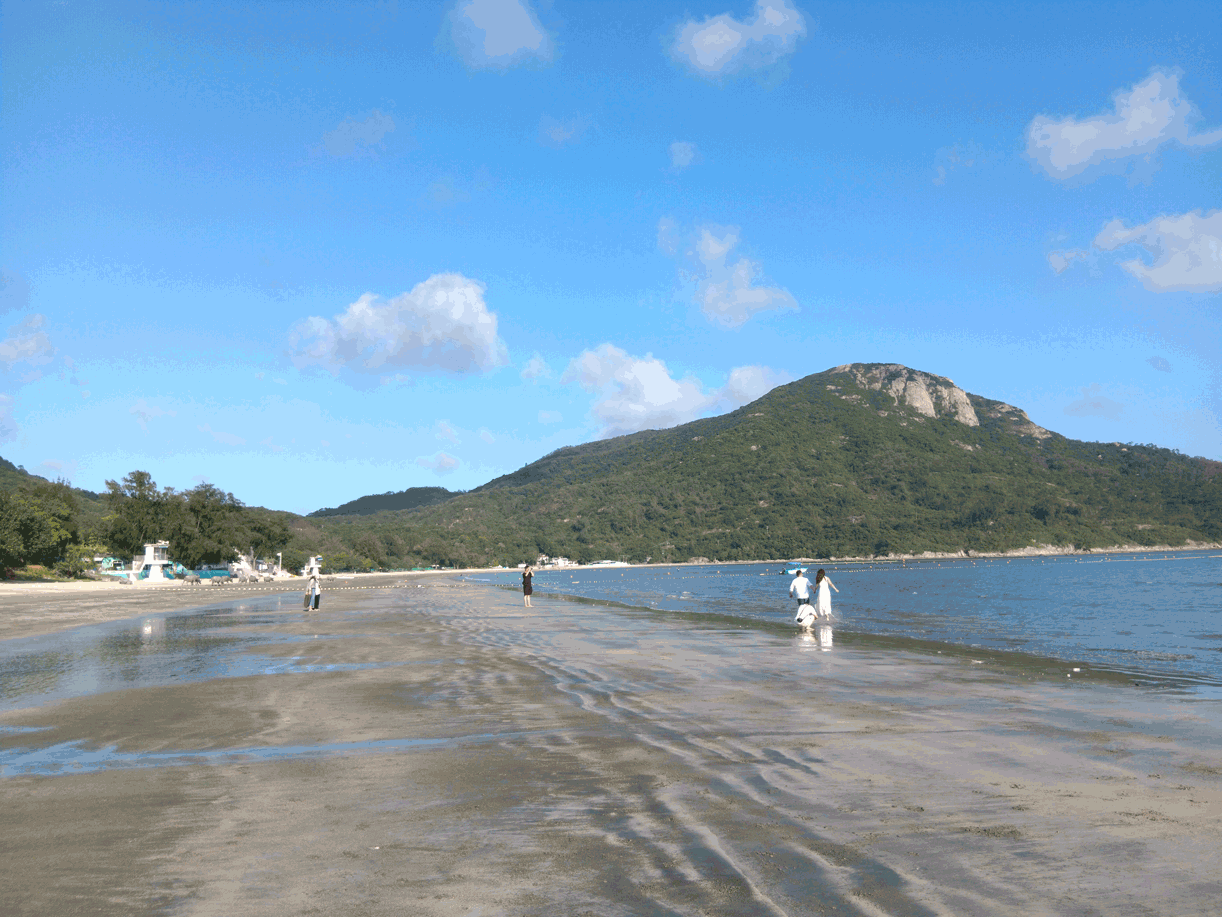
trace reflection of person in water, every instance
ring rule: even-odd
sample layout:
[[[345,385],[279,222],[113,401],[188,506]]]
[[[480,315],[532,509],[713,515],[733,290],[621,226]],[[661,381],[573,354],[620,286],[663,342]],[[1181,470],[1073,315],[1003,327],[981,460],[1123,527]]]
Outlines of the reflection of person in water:
[[[524,598],[524,607],[533,607],[531,603],[531,596],[533,593],[533,572],[531,567],[527,564],[522,575],[522,586]]]
[[[838,592],[839,591],[825,573],[824,569],[819,569],[816,574],[815,587],[817,591],[816,604],[816,613],[820,618],[831,619],[831,602],[829,589]]]

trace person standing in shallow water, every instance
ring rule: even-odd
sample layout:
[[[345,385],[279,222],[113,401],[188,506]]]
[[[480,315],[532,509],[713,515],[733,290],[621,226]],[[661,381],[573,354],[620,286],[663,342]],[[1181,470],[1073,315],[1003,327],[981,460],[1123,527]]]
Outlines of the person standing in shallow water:
[[[816,612],[818,617],[831,620],[831,604],[830,591],[838,591],[821,567],[816,573],[815,586],[817,592],[816,601]]]
[[[524,607],[533,607],[531,601],[531,596],[533,592],[533,572],[531,567],[527,564],[522,575],[522,586],[524,598]]]

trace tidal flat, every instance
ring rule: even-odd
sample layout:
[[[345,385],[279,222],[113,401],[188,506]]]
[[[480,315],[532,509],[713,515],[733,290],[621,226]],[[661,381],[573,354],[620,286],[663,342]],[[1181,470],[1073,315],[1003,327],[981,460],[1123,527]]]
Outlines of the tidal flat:
[[[532,609],[506,589],[449,577],[387,578],[379,588],[329,590],[319,612],[302,612],[298,593],[112,590],[83,590],[0,594],[0,843],[0,912],[7,914],[362,915],[747,914],[1210,914],[1222,894],[1215,856],[1222,839],[1222,706],[1216,700],[1156,694],[1122,684],[1018,678],[1003,667],[902,650],[846,645],[831,632],[807,635],[537,595]]]

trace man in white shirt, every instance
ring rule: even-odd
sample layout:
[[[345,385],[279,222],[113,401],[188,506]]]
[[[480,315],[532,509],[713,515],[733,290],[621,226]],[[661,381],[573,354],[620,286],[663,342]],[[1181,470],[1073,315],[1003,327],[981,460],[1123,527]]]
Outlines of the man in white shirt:
[[[804,576],[805,570],[799,566],[794,570],[794,577],[789,588],[789,594],[797,599],[798,610],[794,620],[805,627],[809,627],[809,623],[814,619],[814,610],[811,604],[811,582]]]

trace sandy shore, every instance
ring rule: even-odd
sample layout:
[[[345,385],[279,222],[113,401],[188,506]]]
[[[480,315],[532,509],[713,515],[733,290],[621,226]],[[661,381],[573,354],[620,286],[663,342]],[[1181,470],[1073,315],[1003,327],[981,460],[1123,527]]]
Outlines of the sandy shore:
[[[821,646],[819,640],[539,598],[528,610],[514,592],[433,576],[407,582],[399,575],[379,589],[330,590],[314,615],[273,594],[206,593],[216,608],[200,632],[130,627],[79,657],[122,674],[181,650],[184,679],[91,694],[71,681],[38,680],[40,668],[54,672],[61,635],[0,644],[9,710],[0,717],[0,858],[9,867],[0,891],[0,914],[199,915],[912,914],[1213,914],[1222,895],[1216,857],[1222,837],[1222,722],[1217,703],[1155,697],[1130,688],[1018,678],[959,661]],[[0,596],[0,614],[23,617],[9,635],[46,633],[71,617],[156,615],[188,593],[82,592],[74,599]],[[188,660],[221,658],[220,676],[247,658],[271,674],[189,679]],[[78,695],[17,709],[16,687]]]

